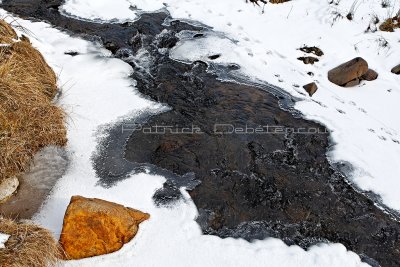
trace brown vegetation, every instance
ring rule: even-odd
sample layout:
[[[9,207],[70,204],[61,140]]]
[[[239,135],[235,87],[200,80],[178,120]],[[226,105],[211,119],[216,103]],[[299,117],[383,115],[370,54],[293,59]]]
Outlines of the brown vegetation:
[[[281,3],[287,2],[292,0],[270,0],[270,3],[276,4]]]
[[[246,2],[250,2],[254,4],[259,5],[259,1],[260,2],[264,4],[267,4],[267,1],[265,0],[246,0]]]
[[[57,92],[56,75],[47,64],[41,54],[31,46],[29,39],[24,36],[18,40],[17,34],[8,24],[0,20],[0,145],[0,182],[6,178],[14,176],[27,169],[33,156],[42,148],[49,145],[63,146],[66,142],[66,131],[64,125],[64,119],[65,115],[62,110],[54,105],[52,101]]]
[[[0,232],[11,236],[5,244],[5,248],[0,250],[0,267],[48,267],[57,265],[58,259],[61,258],[61,250],[58,243],[49,231],[31,223],[17,223],[12,220],[0,218]]]
[[[260,2],[264,4],[267,4],[267,0],[246,0],[246,2],[250,2],[254,4],[259,5],[259,1]],[[282,3],[287,2],[292,0],[269,0],[269,2],[273,4]]]
[[[394,18],[389,18],[384,21],[379,27],[380,30],[383,31],[390,32],[394,32],[395,29],[400,28],[400,18],[398,17],[392,17]]]
[[[319,62],[319,59],[314,57],[308,56],[304,57],[299,57],[298,60],[303,61],[304,64],[309,64],[313,65],[315,62]]]
[[[313,54],[317,56],[322,56],[324,55],[323,51],[319,48],[315,46],[304,46],[300,48],[299,49],[299,50],[305,53],[309,53]]]

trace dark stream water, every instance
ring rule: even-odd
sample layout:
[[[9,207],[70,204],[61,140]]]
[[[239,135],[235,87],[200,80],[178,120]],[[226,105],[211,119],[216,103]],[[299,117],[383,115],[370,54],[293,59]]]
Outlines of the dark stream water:
[[[87,39],[101,42],[117,57],[129,63],[135,71],[131,78],[136,80],[138,90],[145,96],[168,105],[170,110],[160,113],[144,113],[139,118],[122,122],[109,129],[108,136],[101,144],[93,160],[101,185],[108,187],[127,177],[131,172],[141,172],[145,168],[168,177],[164,187],[155,193],[154,200],[158,205],[171,205],[180,198],[179,187],[186,187],[201,214],[197,220],[204,232],[222,237],[235,237],[249,240],[270,237],[280,238],[288,244],[296,244],[306,248],[319,242],[338,242],[359,254],[364,261],[376,266],[400,266],[400,225],[395,214],[378,208],[371,198],[355,189],[340,170],[349,166],[345,164],[330,164],[325,156],[330,146],[329,135],[324,126],[304,119],[291,108],[295,100],[277,88],[264,83],[251,82],[240,74],[240,66],[209,64],[199,61],[188,64],[172,60],[169,56],[169,50],[175,46],[179,40],[176,34],[184,30],[192,32],[194,38],[204,38],[212,29],[171,19],[166,12],[143,14],[137,22],[119,24],[95,23],[62,16],[58,11],[61,0],[48,1],[40,0],[3,0],[1,7],[13,13],[24,17],[47,21],[56,27]],[[143,56],[149,64],[145,69],[140,63]],[[223,82],[220,78],[232,80],[237,82]]]

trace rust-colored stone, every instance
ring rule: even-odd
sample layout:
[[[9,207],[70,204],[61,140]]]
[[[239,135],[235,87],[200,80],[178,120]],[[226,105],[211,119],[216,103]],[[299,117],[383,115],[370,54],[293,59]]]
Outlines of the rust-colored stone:
[[[140,223],[148,219],[150,215],[146,213],[114,203],[99,199],[91,199],[78,196],[73,196],[68,207],[64,218],[64,222],[60,242],[66,254],[67,259],[80,259],[115,252],[132,239],[136,235]]]

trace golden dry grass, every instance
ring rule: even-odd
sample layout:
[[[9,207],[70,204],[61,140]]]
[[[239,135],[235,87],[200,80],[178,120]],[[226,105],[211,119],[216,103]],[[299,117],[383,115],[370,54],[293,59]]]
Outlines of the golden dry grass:
[[[49,231],[31,223],[17,223],[13,220],[0,218],[0,232],[11,236],[5,244],[5,248],[0,250],[0,267],[49,267],[57,265],[62,255],[60,247],[58,243]]]
[[[17,36],[15,32],[11,26],[4,21],[2,20],[0,20],[0,43],[11,43],[13,38],[14,39],[18,37]]]
[[[28,38],[24,37],[16,41],[17,36],[14,30],[6,23],[0,20],[0,66],[0,182],[5,178],[17,175],[28,168],[33,157],[41,148],[50,145],[64,146],[66,142],[66,131],[64,125],[65,115],[61,109],[55,106],[52,100],[56,94],[57,90],[55,74],[38,51],[32,47]]]

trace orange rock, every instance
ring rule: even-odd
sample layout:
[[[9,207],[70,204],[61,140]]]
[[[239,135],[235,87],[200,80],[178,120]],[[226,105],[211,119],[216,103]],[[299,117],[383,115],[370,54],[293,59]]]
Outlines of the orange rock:
[[[114,203],[98,199],[90,199],[79,196],[73,196],[65,214],[62,232],[60,242],[66,254],[67,259],[80,259],[115,252],[132,239],[136,235],[140,223],[148,219],[150,215],[146,213]]]

